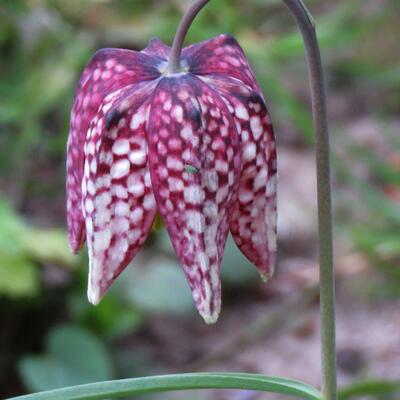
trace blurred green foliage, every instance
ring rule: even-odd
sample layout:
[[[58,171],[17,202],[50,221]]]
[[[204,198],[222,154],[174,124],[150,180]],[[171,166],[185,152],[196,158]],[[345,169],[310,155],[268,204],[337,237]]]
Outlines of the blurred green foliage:
[[[188,315],[193,312],[192,300],[164,229],[151,236],[147,247],[126,272],[98,307],[89,306],[85,297],[87,259],[69,255],[64,232],[65,145],[67,138],[70,110],[76,83],[84,66],[92,54],[100,47],[121,47],[141,50],[154,35],[170,44],[180,17],[189,1],[171,0],[69,0],[0,0],[0,209],[0,298],[14,305],[16,313],[45,298],[54,286],[63,305],[61,318],[72,324],[50,330],[40,356],[24,356],[18,367],[27,390],[36,390],[111,377],[115,368],[120,374],[133,375],[139,362],[128,366],[104,349],[104,342],[118,339],[144,325],[144,316],[165,314]],[[362,251],[387,279],[383,294],[400,295],[400,164],[395,155],[400,153],[399,131],[400,89],[400,54],[398,50],[400,31],[400,4],[398,0],[344,0],[333,2],[309,0],[307,4],[316,16],[326,70],[334,154],[334,167],[337,184],[351,188],[352,197],[338,216],[337,227],[353,244],[354,249]],[[279,144],[305,148],[313,142],[306,69],[302,40],[280,0],[213,0],[196,20],[189,33],[187,43],[203,40],[225,31],[236,36],[249,57],[265,93],[274,122]],[[245,286],[253,286],[258,274],[230,240],[227,245],[222,272],[225,288],[234,292]],[[356,143],[347,129],[349,121],[366,117],[380,123],[381,130],[374,135],[384,137],[390,149]],[[69,276],[56,285],[46,277],[58,271]],[[90,349],[92,356],[80,357],[84,347]],[[395,133],[384,125],[394,120]],[[363,212],[356,217],[351,214],[355,206]]]
[[[87,383],[112,379],[113,377],[111,360],[103,343],[91,333],[75,326],[59,326],[51,331],[46,340],[46,353],[41,356],[26,356],[20,361],[19,368],[25,384],[28,389],[32,391],[41,391]]]

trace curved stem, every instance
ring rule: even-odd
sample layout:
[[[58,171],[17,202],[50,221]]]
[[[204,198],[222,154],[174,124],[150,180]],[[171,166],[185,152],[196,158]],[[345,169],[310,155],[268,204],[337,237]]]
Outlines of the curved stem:
[[[180,61],[181,52],[185,38],[189,28],[193,21],[199,12],[210,0],[197,0],[191,5],[183,17],[179,25],[176,33],[174,38],[168,62],[167,71],[171,73],[179,72],[181,68]]]
[[[319,240],[320,286],[321,343],[322,351],[322,386],[325,400],[337,400],[336,363],[335,324],[335,290],[333,264],[331,194],[330,171],[329,141],[327,121],[326,102],[323,74],[320,52],[313,18],[301,0],[283,0],[291,12],[302,34],[307,54],[308,71],[311,91],[312,108],[316,146],[317,184],[318,206]]]

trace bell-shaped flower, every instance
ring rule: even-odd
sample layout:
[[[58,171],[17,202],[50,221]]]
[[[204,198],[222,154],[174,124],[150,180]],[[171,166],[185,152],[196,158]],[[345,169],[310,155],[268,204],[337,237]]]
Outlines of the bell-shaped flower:
[[[147,48],[140,52],[118,49],[104,49],[97,52],[86,67],[80,80],[72,111],[67,153],[67,207],[69,244],[74,253],[80,249],[86,237],[89,254],[89,274],[88,297],[96,305],[111,284],[131,261],[146,240],[157,213],[161,215],[192,292],[197,309],[208,324],[217,320],[221,303],[220,266],[229,229],[242,253],[255,264],[265,280],[273,273],[276,251],[276,153],[274,136],[265,101],[244,53],[233,37],[221,35],[215,38],[183,49],[181,61],[182,69],[179,73],[167,73],[167,60],[171,48],[154,38]]]

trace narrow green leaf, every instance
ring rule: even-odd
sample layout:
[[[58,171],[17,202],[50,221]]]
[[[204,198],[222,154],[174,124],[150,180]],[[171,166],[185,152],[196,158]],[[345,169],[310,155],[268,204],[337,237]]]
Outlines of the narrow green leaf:
[[[81,400],[118,398],[156,392],[175,391],[197,389],[232,389],[249,390],[278,393],[290,395],[310,400],[322,400],[322,395],[318,390],[307,384],[297,381],[284,378],[264,376],[265,375],[237,373],[190,373],[184,374],[156,376],[109,381],[71,387],[17,397],[12,400]]]
[[[339,400],[347,400],[356,397],[372,395],[379,396],[391,394],[400,394],[400,381],[371,380],[367,380],[369,381],[358,382],[343,388],[339,392]]]

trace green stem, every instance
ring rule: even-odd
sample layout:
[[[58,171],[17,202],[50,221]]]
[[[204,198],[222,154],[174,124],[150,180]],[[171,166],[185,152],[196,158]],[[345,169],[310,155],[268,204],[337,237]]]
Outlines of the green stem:
[[[76,386],[67,388],[57,389],[45,392],[16,397],[8,400],[95,400],[116,398],[140,395],[148,393],[200,389],[236,389],[278,393],[296,396],[311,400],[322,400],[321,393],[311,386],[304,383],[283,378],[263,376],[265,375],[234,373],[192,373],[188,374],[157,376],[119,380],[97,383]]]
[[[335,328],[335,292],[332,241],[332,223],[330,169],[329,142],[324,81],[319,47],[313,18],[301,0],[283,0],[291,12],[302,34],[306,50],[311,94],[314,131],[316,142],[317,187],[318,205],[319,241],[320,285],[321,344],[322,350],[322,386],[325,400],[337,400],[336,359]]]
[[[180,59],[182,49],[185,37],[194,19],[200,11],[210,0],[197,0],[191,5],[183,17],[179,25],[176,33],[174,39],[169,57],[167,69],[168,73],[173,73],[180,72],[181,68]]]

